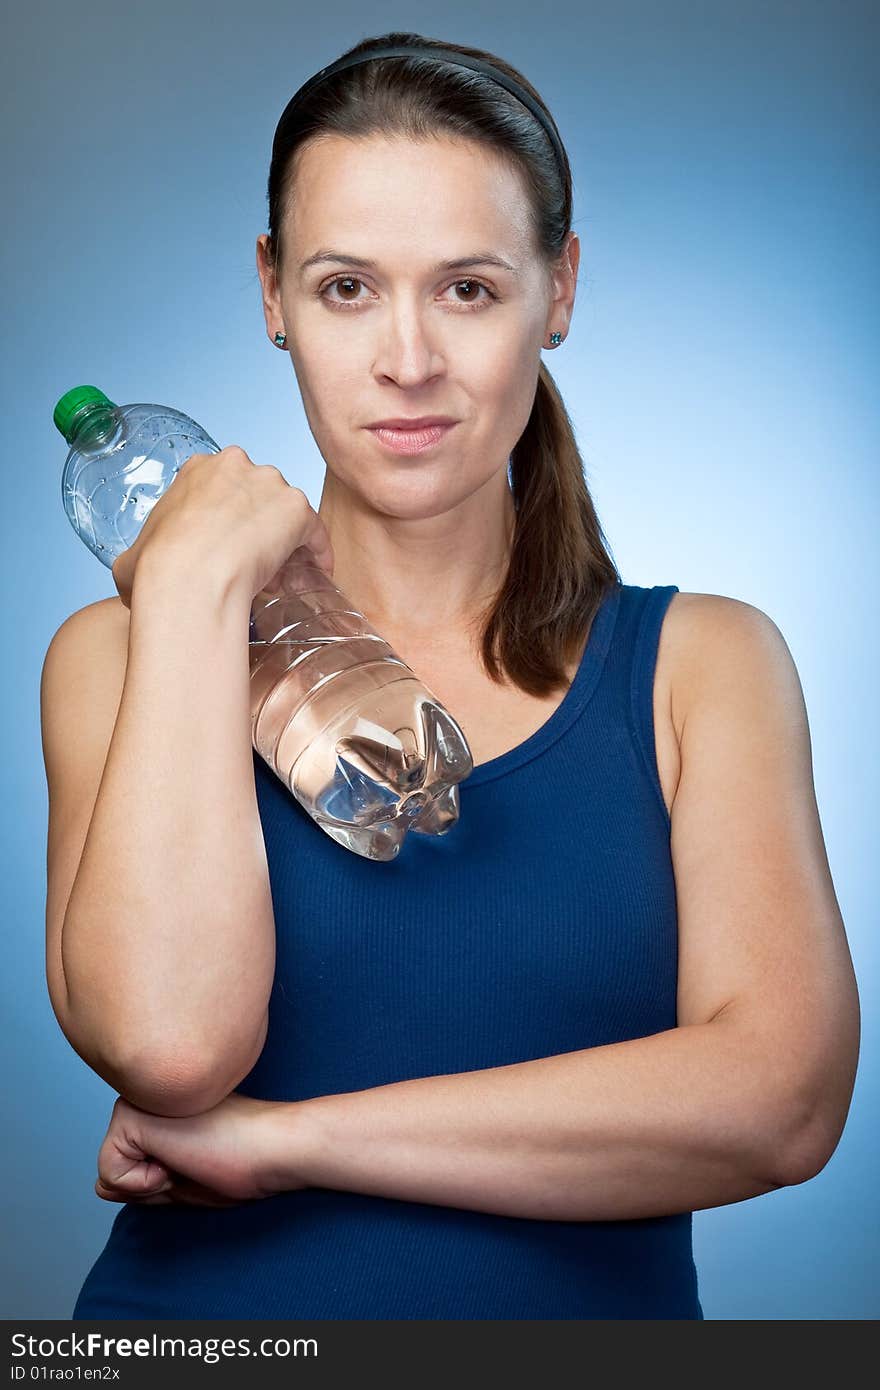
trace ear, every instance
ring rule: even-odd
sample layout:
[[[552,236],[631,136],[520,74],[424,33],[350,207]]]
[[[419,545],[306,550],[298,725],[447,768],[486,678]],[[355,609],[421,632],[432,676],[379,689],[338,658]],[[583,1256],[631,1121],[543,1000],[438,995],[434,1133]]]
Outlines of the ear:
[[[265,321],[268,335],[274,343],[275,333],[285,332],[281,303],[273,267],[267,251],[268,235],[264,234],[257,238],[256,249],[256,260],[262,288],[262,297]]]
[[[551,276],[552,292],[553,297],[549,306],[546,333],[557,331],[567,336],[572,316],[577,283],[577,275],[580,257],[580,245],[578,235],[573,231],[569,231],[563,249],[553,267]]]

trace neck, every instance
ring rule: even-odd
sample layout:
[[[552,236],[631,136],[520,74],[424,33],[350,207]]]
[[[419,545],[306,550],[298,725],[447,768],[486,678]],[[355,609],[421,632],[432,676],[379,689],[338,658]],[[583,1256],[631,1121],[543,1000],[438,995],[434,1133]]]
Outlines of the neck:
[[[433,517],[401,517],[378,512],[327,472],[318,512],[329,533],[335,560],[333,582],[381,633],[407,634],[415,641],[444,634],[459,638],[475,622],[504,582],[513,541],[516,515],[505,469],[460,505]]]

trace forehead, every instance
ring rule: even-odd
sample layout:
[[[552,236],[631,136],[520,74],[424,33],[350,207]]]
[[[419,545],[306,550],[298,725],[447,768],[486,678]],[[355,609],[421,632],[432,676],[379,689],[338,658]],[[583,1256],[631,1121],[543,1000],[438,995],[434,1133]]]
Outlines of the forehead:
[[[432,137],[417,141],[406,137],[372,136],[356,139],[332,135],[312,139],[299,151],[286,228],[300,258],[325,245],[343,246],[353,253],[374,254],[393,263],[395,248],[421,246],[433,261],[443,248],[451,256],[478,245],[490,245],[503,256],[524,258],[530,243],[529,208],[521,174],[491,151],[472,141]]]

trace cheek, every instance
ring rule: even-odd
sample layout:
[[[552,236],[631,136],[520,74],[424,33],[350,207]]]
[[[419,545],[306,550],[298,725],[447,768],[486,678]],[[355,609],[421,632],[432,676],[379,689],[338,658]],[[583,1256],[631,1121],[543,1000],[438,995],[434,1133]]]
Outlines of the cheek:
[[[305,411],[311,427],[319,434],[334,434],[350,426],[353,406],[363,395],[364,373],[359,364],[353,362],[351,354],[307,351],[293,358],[295,373]]]
[[[485,389],[485,401],[492,406],[492,412],[500,422],[500,429],[506,439],[510,435],[510,448],[516,442],[526,425],[530,415],[537,385],[539,360],[536,353],[526,346],[515,352],[511,352],[509,344],[504,356],[495,360],[494,369],[488,372],[484,363]]]
[[[522,325],[509,320],[498,324],[491,335],[485,333],[452,358],[448,364],[449,375],[465,384],[476,400],[497,401],[507,408],[537,375],[537,354],[529,336],[523,332]]]

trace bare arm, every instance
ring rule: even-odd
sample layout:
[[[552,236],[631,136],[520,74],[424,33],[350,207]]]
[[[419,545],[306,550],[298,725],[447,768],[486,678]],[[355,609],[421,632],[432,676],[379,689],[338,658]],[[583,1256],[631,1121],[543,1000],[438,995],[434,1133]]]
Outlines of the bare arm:
[[[247,631],[249,607],[240,588],[233,593],[144,554],[137,569],[132,595],[125,680],[94,807],[60,932],[52,1002],[68,1040],[89,1065],[134,1104],[160,1115],[193,1114],[217,1102],[247,1074],[263,1046],[274,967],[275,933],[268,869],[255,794],[251,747]],[[60,780],[64,737],[77,737],[61,711],[78,677],[74,660],[52,671],[48,655],[44,678],[44,744],[50,788]]]
[[[813,1175],[817,1167],[807,1164],[792,1104],[766,1084],[767,1043],[750,1036],[732,1018],[636,1039],[484,1070],[413,1079],[360,1091],[272,1104],[266,1116],[271,1132],[266,1170],[272,1190],[307,1185],[541,1220],[569,1221],[639,1219],[738,1202]]]

